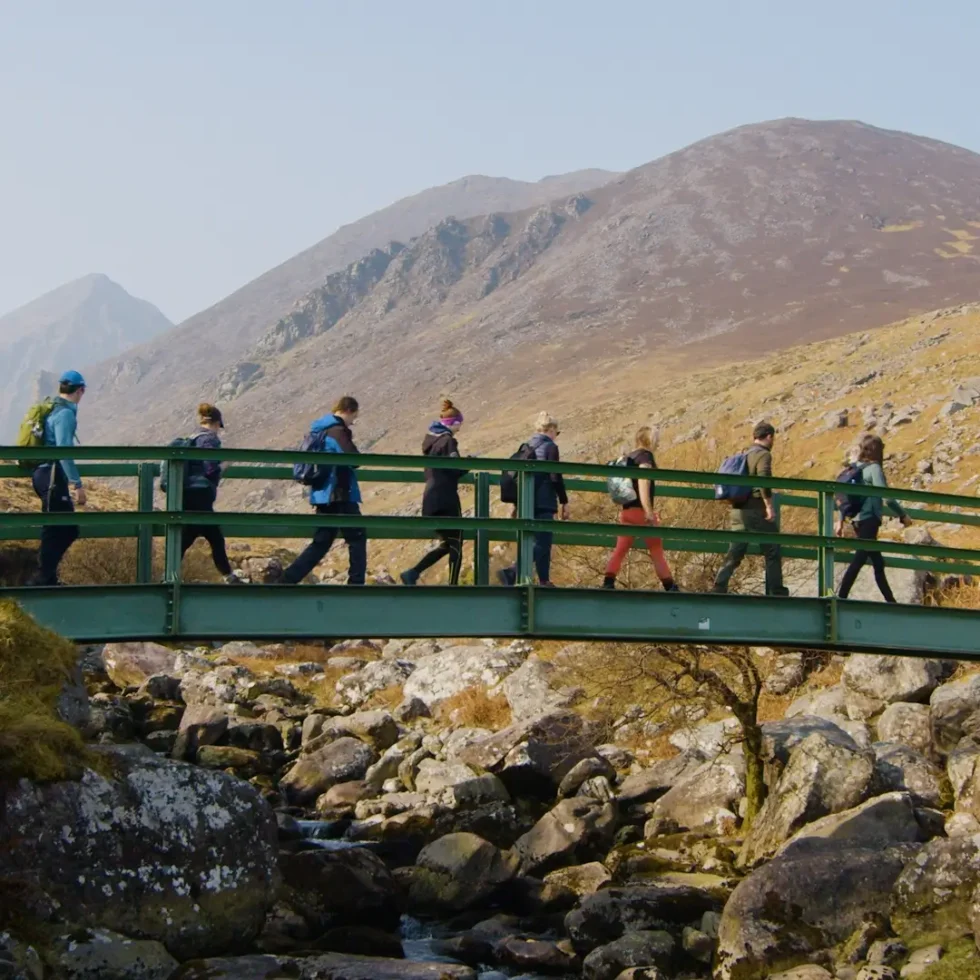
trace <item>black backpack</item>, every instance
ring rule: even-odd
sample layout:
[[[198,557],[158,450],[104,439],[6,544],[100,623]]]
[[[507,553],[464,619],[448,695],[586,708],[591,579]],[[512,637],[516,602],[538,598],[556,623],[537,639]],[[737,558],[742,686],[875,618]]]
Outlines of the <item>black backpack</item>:
[[[204,475],[204,463],[199,460],[188,460],[185,465],[183,482],[185,490],[189,487],[193,478]],[[186,448],[196,448],[198,436],[177,437],[168,444],[173,447]],[[161,466],[160,491],[167,492],[167,481],[166,476],[168,468],[164,462]]]
[[[835,494],[836,506],[843,519],[852,519],[859,514],[863,506],[865,497],[858,495],[849,494],[845,489]],[[863,469],[860,465],[851,463],[837,477],[837,483],[852,486],[858,486],[863,485]]]
[[[517,473],[513,471],[505,471],[501,474],[500,485],[500,502],[516,505],[518,501],[518,494]],[[536,450],[527,443],[522,443],[516,453],[512,454],[509,458],[517,460],[536,460]]]

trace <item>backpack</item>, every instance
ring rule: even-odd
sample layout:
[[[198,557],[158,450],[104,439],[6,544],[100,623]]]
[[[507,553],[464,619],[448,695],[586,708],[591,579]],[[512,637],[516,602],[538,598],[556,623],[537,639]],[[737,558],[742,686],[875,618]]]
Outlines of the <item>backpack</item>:
[[[637,498],[633,478],[617,475],[607,478],[607,488],[611,501],[618,505],[628,505],[636,502]],[[629,467],[633,465],[633,461],[624,455],[606,464],[613,466]]]
[[[334,470],[333,466],[320,463],[298,462],[293,465],[293,479],[304,486],[316,489],[327,483]],[[302,439],[299,449],[304,452],[327,452],[326,444],[327,434],[327,429],[321,429],[315,432],[311,431]]]
[[[48,398],[31,406],[26,413],[20,425],[15,445],[26,448],[36,448],[44,445],[44,437],[45,423],[55,407],[55,399]],[[33,470],[39,465],[40,460],[19,460],[18,464],[22,469]]]
[[[203,475],[204,471],[204,463],[199,460],[189,460],[185,462],[184,477],[184,489],[188,488],[193,477]],[[197,448],[197,435],[176,438],[167,445],[177,448]],[[161,471],[160,488],[163,493],[167,491],[167,463],[161,463]]]
[[[727,500],[734,506],[744,505],[750,498],[752,494],[752,487],[720,483],[715,486],[714,496],[716,500]],[[719,468],[718,472],[723,475],[748,476],[748,452],[741,452],[725,458]]]
[[[859,514],[863,506],[865,498],[861,496],[847,493],[845,489],[835,494],[835,503],[843,519],[853,519]],[[836,483],[853,486],[863,485],[863,468],[857,464],[851,463],[837,476]]]
[[[500,485],[500,502],[516,505],[518,501],[517,475],[515,471],[505,471],[501,474]],[[527,443],[522,443],[516,453],[512,454],[509,458],[517,460],[524,460],[528,461],[536,459],[536,451]]]

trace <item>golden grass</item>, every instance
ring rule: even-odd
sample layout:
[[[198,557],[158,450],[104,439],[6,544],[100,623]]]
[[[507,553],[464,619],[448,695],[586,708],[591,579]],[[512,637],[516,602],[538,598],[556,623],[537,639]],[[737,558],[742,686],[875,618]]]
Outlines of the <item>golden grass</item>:
[[[477,685],[463,690],[438,704],[435,714],[436,720],[445,723],[451,722],[458,727],[469,727],[484,728],[495,731],[507,727],[512,719],[510,706],[505,696],[501,694],[491,696],[485,686]]]
[[[374,693],[362,707],[366,710],[392,710],[404,701],[404,689],[401,683],[389,686]]]

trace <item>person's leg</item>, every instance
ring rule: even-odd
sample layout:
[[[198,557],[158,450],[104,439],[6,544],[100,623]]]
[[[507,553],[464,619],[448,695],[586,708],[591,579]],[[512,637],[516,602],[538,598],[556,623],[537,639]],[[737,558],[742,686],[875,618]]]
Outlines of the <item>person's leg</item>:
[[[885,561],[883,555],[878,552],[869,552],[869,559],[873,567],[876,583],[883,597],[887,603],[896,603],[896,599],[888,582],[885,570]]]
[[[401,581],[407,585],[414,585],[422,573],[450,554],[450,549],[444,538],[439,545],[431,549],[411,568],[401,574]]]
[[[341,530],[348,548],[349,564],[347,585],[364,585],[366,580],[367,562],[367,540],[366,529],[362,527],[346,527]],[[360,515],[359,505],[355,503],[347,503],[339,506],[339,512],[345,514]]]
[[[605,572],[605,578],[608,586],[610,579],[615,580],[628,553],[633,544],[634,538],[627,536],[618,536],[614,550],[609,559]],[[621,511],[620,524],[631,525],[637,523],[631,516],[635,509],[642,515],[643,511],[636,508]]]
[[[449,584],[453,586],[458,585],[462,566],[463,552],[463,544],[462,531],[454,530],[445,533],[444,546],[448,549],[449,557]]]
[[[665,555],[661,538],[650,538],[645,540],[647,548],[653,562],[656,573],[666,591],[673,591],[677,588],[674,582],[671,569]]]
[[[332,527],[318,527],[311,542],[304,550],[285,570],[282,577],[283,582],[289,584],[297,584],[307,577],[326,555],[335,540],[337,529]],[[316,509],[318,514],[328,514],[332,512],[327,505],[318,505]]]
[[[553,534],[548,532],[534,534],[533,558],[538,577],[539,583],[544,584],[551,583],[550,574],[551,556],[553,541]],[[541,521],[554,519],[554,514],[550,512],[539,512],[535,514],[535,519]]]
[[[79,535],[78,525],[42,527],[39,552],[39,567],[35,582],[44,585],[55,585],[58,580],[58,567],[64,555]],[[39,467],[35,470],[32,482],[35,491],[41,500],[42,513],[72,513],[74,509],[66,476],[60,465]]]
[[[732,576],[743,560],[747,552],[747,545],[742,542],[733,542],[730,546],[723,564],[717,574],[712,591],[719,593],[726,593]],[[733,531],[742,531],[746,530],[744,518],[745,513],[743,509],[733,509],[731,513],[731,527]]]
[[[760,545],[765,564],[765,591],[767,595],[780,596],[788,594],[783,582],[781,559],[781,549],[778,543]],[[746,530],[755,533],[778,534],[778,526],[775,521],[768,520],[761,508],[743,510],[743,523]]]
[[[215,525],[209,525],[204,528],[204,536],[211,548],[213,562],[218,572],[227,578],[233,573],[227,553],[225,538],[219,526]]]

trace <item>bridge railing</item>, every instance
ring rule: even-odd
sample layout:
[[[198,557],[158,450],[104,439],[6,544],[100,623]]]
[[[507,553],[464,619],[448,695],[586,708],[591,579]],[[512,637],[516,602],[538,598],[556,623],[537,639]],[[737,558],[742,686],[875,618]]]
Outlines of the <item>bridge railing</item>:
[[[340,455],[302,453],[298,450],[223,449],[218,451],[180,447],[76,447],[71,449],[0,447],[0,460],[48,461],[70,457],[80,462],[83,477],[131,478],[137,481],[137,511],[127,512],[85,512],[73,514],[0,513],[0,539],[35,539],[44,525],[78,524],[87,537],[135,537],[137,542],[137,583],[151,582],[153,539],[165,539],[165,579],[180,584],[181,529],[188,524],[219,524],[230,537],[307,538],[321,525],[364,527],[372,538],[429,539],[437,530],[458,529],[475,544],[474,579],[477,585],[489,584],[490,541],[517,541],[519,582],[530,583],[533,533],[547,530],[560,544],[610,547],[617,536],[649,537],[649,528],[577,521],[564,523],[534,520],[534,479],[540,474],[563,473],[570,493],[605,493],[608,476],[624,476],[624,468],[596,464],[479,458],[445,459],[385,454]],[[210,515],[183,510],[183,477],[188,461],[216,459],[228,464],[225,480],[289,480],[294,461],[315,461],[333,465],[356,465],[360,483],[421,484],[425,467],[467,470],[461,482],[474,488],[474,517],[432,518],[379,515],[336,515],[220,512]],[[882,540],[870,542],[834,536],[834,496],[842,487],[833,481],[725,476],[724,483],[773,489],[781,508],[799,508],[814,512],[816,534],[782,533],[776,536],[787,557],[816,561],[818,595],[832,590],[834,562],[849,561],[855,549],[888,552],[891,566],[960,574],[980,574],[980,550]],[[900,499],[914,520],[980,527],[980,501],[977,497],[903,489],[848,486],[849,495]],[[770,534],[674,525],[657,527],[656,534],[670,551],[724,552],[733,541],[743,541],[753,550],[775,538]],[[655,470],[656,496],[711,501],[718,474],[695,471]],[[517,473],[518,497],[517,517],[492,516],[492,489],[504,471]],[[153,511],[154,484],[162,469],[168,470],[166,510]],[[13,463],[0,466],[0,477],[28,476],[30,470]]]

